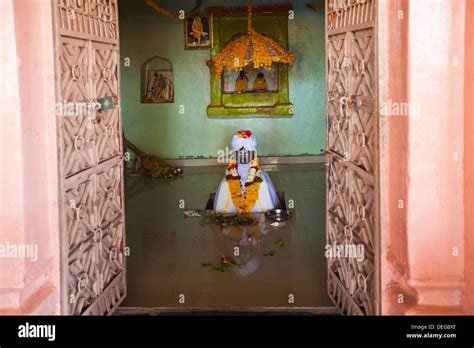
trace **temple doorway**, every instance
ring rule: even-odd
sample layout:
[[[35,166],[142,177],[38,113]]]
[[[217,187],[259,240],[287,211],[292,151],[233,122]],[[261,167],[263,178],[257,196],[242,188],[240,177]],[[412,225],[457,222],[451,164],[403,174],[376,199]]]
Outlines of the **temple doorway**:
[[[338,313],[327,292],[326,203],[326,171],[324,150],[326,137],[324,36],[325,31],[324,0],[308,7],[304,1],[294,1],[290,4],[276,1],[253,2],[253,19],[255,27],[268,33],[282,36],[290,52],[295,54],[295,63],[292,67],[274,66],[274,72],[264,70],[266,94],[249,87],[249,94],[234,92],[243,85],[233,82],[239,75],[223,75],[221,80],[215,80],[213,71],[204,63],[224,46],[221,38],[233,39],[247,19],[247,8],[239,2],[232,4],[215,1],[198,8],[205,28],[208,19],[214,20],[212,48],[188,47],[185,24],[174,16],[181,9],[190,10],[188,3],[161,1],[158,5],[171,13],[167,16],[143,2],[121,0],[119,6],[121,49],[121,61],[131,63],[121,68],[122,117],[125,137],[131,146],[125,181],[127,244],[131,249],[127,261],[127,296],[116,313],[120,314],[203,311],[291,311],[324,314]],[[205,223],[203,213],[225,175],[227,163],[219,163],[219,155],[228,151],[231,136],[240,129],[247,129],[256,134],[261,167],[267,172],[286,209],[292,212],[291,219],[282,224],[261,221],[250,228],[226,228],[214,223]],[[170,167],[183,169],[184,173],[170,178],[154,178],[135,169],[140,166],[140,154],[160,155]],[[167,89],[161,99],[154,99],[147,94],[150,71],[168,71],[166,86],[173,85],[173,90]],[[279,101],[281,106],[273,110],[269,107],[252,109],[248,106],[256,100],[264,106],[267,98]],[[245,71],[251,86],[254,72]],[[222,91],[215,95],[213,90],[217,85]],[[247,112],[263,113],[254,116]]]
[[[308,4],[301,0],[285,3],[275,0],[248,1],[248,5],[198,1],[191,10],[187,1],[111,1],[105,4],[57,2],[55,38],[59,54],[57,91],[66,104],[59,122],[62,261],[63,265],[62,284],[69,296],[62,298],[68,314],[111,314],[120,307],[119,313],[207,310],[301,310],[322,314],[377,314],[378,258],[378,176],[377,71],[375,41],[376,0],[353,4],[332,0]]]
[[[32,257],[3,257],[1,314],[33,314],[102,315],[116,313],[247,311],[308,311],[330,313],[337,307],[342,314],[472,314],[471,216],[465,214],[472,206],[472,146],[467,137],[472,106],[472,68],[472,1],[438,1],[427,14],[425,3],[416,1],[336,0],[287,3],[265,0],[255,1],[253,26],[246,27],[244,1],[202,0],[192,5],[185,1],[63,0],[26,2],[6,0],[2,3],[2,50],[7,84],[4,117],[5,158],[15,157],[2,167],[2,194],[10,203],[2,207],[8,247],[28,242],[34,251]],[[285,225],[251,226],[246,232],[216,228],[197,215],[210,206],[227,174],[234,180],[233,167],[217,161],[237,131],[257,135],[259,164],[267,173],[276,191],[292,217]],[[248,44],[250,37],[257,37],[265,52],[280,45],[281,66],[251,69],[236,63],[240,70],[217,73],[229,44]],[[364,257],[337,258],[340,247],[364,246]],[[138,162],[130,144],[152,156]],[[324,288],[334,306],[325,307]],[[180,21],[181,10],[195,15]],[[445,57],[453,57],[452,64],[439,64]],[[137,171],[146,165],[152,176]],[[233,254],[236,245],[241,246],[239,258]],[[434,254],[438,267],[431,267]],[[426,87],[426,75],[432,83]]]

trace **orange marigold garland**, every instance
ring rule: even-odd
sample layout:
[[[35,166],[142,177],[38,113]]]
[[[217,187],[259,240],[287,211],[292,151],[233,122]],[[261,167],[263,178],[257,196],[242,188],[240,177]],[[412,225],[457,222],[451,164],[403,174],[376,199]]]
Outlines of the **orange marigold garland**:
[[[258,157],[252,161],[250,171],[245,183],[245,192],[243,197],[240,181],[241,178],[237,171],[238,165],[235,161],[230,162],[226,171],[226,178],[233,203],[236,209],[238,214],[246,213],[250,213],[255,205],[259,197],[259,192],[260,184],[263,180],[263,176],[258,163]]]
[[[216,76],[219,77],[224,70],[230,71],[233,70],[238,71],[243,69],[248,66],[252,66],[257,69],[262,68],[270,69],[273,63],[293,64],[294,56],[289,53],[282,46],[272,39],[255,31],[252,26],[252,10],[251,1],[249,0],[248,9],[248,30],[246,34],[242,33],[235,36],[233,40],[218,54],[214,58],[212,62],[215,68]]]
[[[174,13],[165,9],[157,4],[156,4],[154,0],[144,0],[145,3],[157,12],[166,16],[171,17],[182,19],[181,14],[179,13]],[[184,18],[187,18],[193,15],[202,4],[203,2],[202,0],[198,0],[195,5],[194,8],[187,12],[184,16]]]
[[[230,71],[233,70],[238,71],[252,64],[254,68],[261,68],[270,69],[273,63],[293,64],[294,56],[290,54],[280,45],[270,38],[259,33],[252,29],[247,35],[238,36],[217,55],[213,60],[216,71],[216,76],[219,77],[224,70]],[[249,51],[253,51],[252,57],[247,56]]]

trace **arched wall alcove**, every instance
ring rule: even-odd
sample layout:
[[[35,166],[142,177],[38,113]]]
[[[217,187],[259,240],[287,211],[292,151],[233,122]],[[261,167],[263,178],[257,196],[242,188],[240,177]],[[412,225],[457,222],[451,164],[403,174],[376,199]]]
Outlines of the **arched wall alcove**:
[[[171,61],[163,57],[158,56],[154,56],[144,61],[141,67],[140,88],[141,88],[140,97],[142,103],[174,103],[174,92],[173,69]]]

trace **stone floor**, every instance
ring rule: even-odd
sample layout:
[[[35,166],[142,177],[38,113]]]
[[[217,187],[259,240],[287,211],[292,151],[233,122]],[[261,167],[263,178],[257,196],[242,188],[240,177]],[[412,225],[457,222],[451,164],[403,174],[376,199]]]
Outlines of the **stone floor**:
[[[155,180],[147,176],[127,177],[126,182],[127,241],[131,254],[127,259],[128,279],[128,295],[122,307],[172,307],[238,309],[269,307],[333,307],[326,291],[326,260],[324,256],[325,234],[325,174],[320,164],[265,166],[277,190],[285,192],[286,201],[294,200],[295,215],[283,227],[271,227],[262,220],[259,226],[243,232],[239,230],[221,230],[216,226],[200,224],[200,218],[185,218],[179,204],[184,202],[186,209],[204,209],[210,193],[214,192],[225,171],[222,167],[187,167],[182,177],[169,180]],[[221,255],[231,257],[242,264],[242,268],[236,268],[226,272],[220,272],[200,264],[204,262],[219,263]],[[235,258],[233,252],[237,245],[241,254]],[[276,252],[273,256],[263,256],[270,251]]]

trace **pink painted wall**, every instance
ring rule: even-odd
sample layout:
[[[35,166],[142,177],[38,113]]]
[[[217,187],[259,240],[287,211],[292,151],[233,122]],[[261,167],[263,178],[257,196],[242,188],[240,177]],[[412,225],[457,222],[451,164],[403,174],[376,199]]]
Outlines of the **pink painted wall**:
[[[463,197],[463,135],[464,96],[462,92],[464,83],[464,23],[465,9],[463,0],[447,0],[439,1],[422,0],[410,2],[409,47],[409,101],[420,108],[420,116],[410,115],[409,138],[409,159],[408,214],[407,219],[410,279],[410,284],[417,290],[419,306],[456,307],[460,305],[464,273],[464,220]]]
[[[408,205],[407,194],[408,177],[407,173],[408,151],[408,117],[402,116],[391,116],[389,119],[390,126],[389,131],[389,136],[390,146],[396,150],[389,153],[389,163],[390,182],[394,184],[389,187],[389,204],[398,208],[390,210],[390,216],[389,223],[393,230],[398,232],[389,235],[390,247],[388,258],[393,257],[401,268],[406,268],[407,264],[407,238],[406,234],[401,232],[406,231],[407,203]],[[398,16],[398,11],[403,11],[403,18],[395,22],[390,21],[390,29],[392,33],[393,43],[395,46],[390,47],[389,59],[390,73],[388,83],[389,92],[387,101],[403,102],[407,100],[407,83],[406,78],[408,71],[407,50],[408,42],[406,41],[409,23],[408,0],[397,0],[389,3],[392,7],[391,15]]]
[[[472,55],[465,57],[465,25],[466,3],[472,8],[473,2],[468,0],[416,1],[396,0],[387,2],[379,2],[380,103],[388,100],[409,102],[413,108],[408,117],[382,117],[380,126],[382,226],[382,314],[463,314],[471,311],[461,300],[465,292],[465,304],[472,306],[474,285],[472,252],[474,245],[472,212],[473,202],[473,152],[472,141],[463,143],[473,131],[472,104],[473,91],[467,75],[472,74],[472,67],[464,62],[473,62]],[[404,209],[400,209],[394,202],[399,197],[404,200]],[[467,46],[472,47],[472,36],[466,35]],[[463,129],[464,119],[469,120]],[[400,304],[400,294],[404,298]]]
[[[0,143],[5,165],[0,166],[2,203],[1,210],[2,231],[0,237],[0,243],[22,244],[36,246],[38,251],[36,262],[30,258],[0,258],[0,314],[60,314],[60,283],[59,272],[60,250],[59,246],[57,160],[54,69],[51,2],[47,0],[32,1],[24,0],[1,0],[0,4],[1,8],[0,33],[2,37],[2,68],[7,65],[1,80],[9,82],[5,85],[7,98],[2,103],[3,112]]]
[[[465,264],[466,270],[466,288],[464,300],[466,307],[466,311],[472,315],[474,314],[474,136],[474,64],[474,1],[467,1],[466,16],[466,33],[465,37],[466,55],[464,95],[465,99],[464,130],[464,181],[465,228],[466,240]]]
[[[406,303],[410,301],[410,295],[413,291],[408,285],[407,217],[408,203],[407,191],[408,187],[408,135],[409,119],[407,115],[398,115],[391,114],[380,117],[381,210],[383,231],[381,236],[382,280],[382,314],[402,314]],[[396,0],[379,3],[379,33],[380,37],[379,44],[379,108],[390,103],[405,103],[408,99],[408,55],[407,51],[409,22],[408,0]],[[404,296],[403,304],[398,303],[400,293]]]
[[[0,103],[2,107],[2,115],[0,119],[0,153],[3,160],[0,170],[0,243],[4,244],[8,241],[12,243],[23,243],[23,216],[23,168],[21,159],[22,147],[21,138],[18,134],[21,132],[20,101],[18,90],[18,84],[15,35],[14,26],[13,5],[12,1],[0,1],[0,67],[1,71],[0,94]],[[21,304],[18,293],[22,286],[24,268],[24,260],[12,258],[0,258],[0,307],[10,306],[17,307]]]

